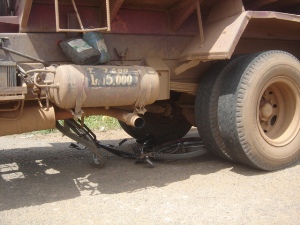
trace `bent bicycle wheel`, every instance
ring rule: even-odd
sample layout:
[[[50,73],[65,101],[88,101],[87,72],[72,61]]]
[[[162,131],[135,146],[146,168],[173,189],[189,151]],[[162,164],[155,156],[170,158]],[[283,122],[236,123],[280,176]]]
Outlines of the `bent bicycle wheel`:
[[[199,138],[185,138],[187,139],[182,139],[172,144],[167,144],[155,147],[154,149],[155,155],[155,159],[162,160],[177,160],[188,159],[196,157],[198,157],[207,153],[207,152],[204,147],[204,145],[201,139]]]

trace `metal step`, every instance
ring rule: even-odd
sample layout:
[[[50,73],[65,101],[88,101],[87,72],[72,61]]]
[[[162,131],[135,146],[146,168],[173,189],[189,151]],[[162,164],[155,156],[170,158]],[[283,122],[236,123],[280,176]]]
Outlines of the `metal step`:
[[[25,99],[25,95],[23,95],[27,93],[27,87],[0,87],[0,101],[16,101],[23,100]]]

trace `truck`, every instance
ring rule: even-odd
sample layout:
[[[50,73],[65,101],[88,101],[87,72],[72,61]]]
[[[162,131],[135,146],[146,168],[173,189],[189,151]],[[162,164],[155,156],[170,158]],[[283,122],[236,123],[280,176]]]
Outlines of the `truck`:
[[[158,144],[179,139],[187,134],[192,126],[196,127],[207,150],[228,161],[247,165],[259,169],[269,171],[281,169],[291,165],[300,158],[300,0],[20,0],[0,0],[0,136],[55,128],[93,151],[101,168],[105,162],[105,154],[95,147],[92,135],[85,135],[83,130],[85,117],[93,115],[106,115],[118,119],[123,130],[138,141],[151,137],[152,142]],[[97,51],[97,60],[91,61],[94,56],[90,51]]]

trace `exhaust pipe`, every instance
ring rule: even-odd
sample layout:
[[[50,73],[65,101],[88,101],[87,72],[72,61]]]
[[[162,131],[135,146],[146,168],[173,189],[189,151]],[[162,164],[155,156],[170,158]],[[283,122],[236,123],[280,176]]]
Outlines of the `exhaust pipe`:
[[[128,125],[138,128],[142,128],[144,126],[145,122],[143,118],[134,113],[130,113],[124,110],[113,108],[108,109],[102,108],[95,108],[91,107],[93,108],[83,108],[83,116],[103,115],[113,117],[127,124]],[[69,111],[57,111],[56,110],[55,115],[56,120],[63,120],[72,118],[75,116]]]

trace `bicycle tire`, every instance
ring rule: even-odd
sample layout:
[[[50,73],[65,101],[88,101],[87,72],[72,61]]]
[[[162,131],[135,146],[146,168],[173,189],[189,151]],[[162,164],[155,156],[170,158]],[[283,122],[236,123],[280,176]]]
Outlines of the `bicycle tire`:
[[[80,137],[81,132],[76,128],[78,128],[76,124],[76,126],[73,126],[70,122],[67,126],[69,127],[69,130],[68,130],[61,124],[57,121],[56,122],[56,128],[62,133],[71,139],[85,146],[86,147],[94,154],[98,157],[98,162],[95,161],[93,157],[93,165],[98,168],[100,168],[104,167],[105,163],[106,156],[102,150],[101,150],[93,143],[89,139],[93,137],[87,136],[90,138],[88,139],[87,139]],[[65,121],[63,121],[67,123],[69,122]]]
[[[201,156],[207,153],[207,152],[202,141],[197,141],[186,140],[178,142],[176,144],[166,145],[161,146],[156,148],[156,150],[154,154],[154,158],[158,160],[179,160],[190,159],[192,158]],[[165,152],[171,151],[175,149],[175,153],[178,148],[195,148],[198,150],[184,153],[173,154],[171,153],[162,153]]]

